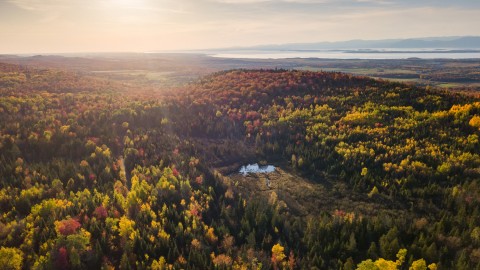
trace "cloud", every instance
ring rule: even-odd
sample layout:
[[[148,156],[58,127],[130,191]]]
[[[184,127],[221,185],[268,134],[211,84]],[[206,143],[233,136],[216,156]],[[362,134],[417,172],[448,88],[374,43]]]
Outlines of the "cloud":
[[[272,2],[272,0],[211,0],[211,2],[219,3],[230,4],[248,4],[257,3],[268,2]]]
[[[460,0],[453,1],[449,0],[372,0],[203,0],[211,3],[228,4],[237,5],[260,4],[264,3],[269,4],[280,4],[284,3],[288,4],[313,5],[317,4],[322,5],[326,4],[339,7],[346,6],[344,7],[372,6],[383,6],[388,5],[407,8],[418,7],[452,7],[465,8],[480,7],[480,1]],[[179,2],[190,1],[192,0],[177,0]],[[195,1],[201,2],[201,0],[197,0]]]
[[[209,0],[210,2],[226,4],[248,4],[269,3],[276,4],[281,3],[304,4],[324,4],[345,5],[354,4],[358,3],[381,4],[388,4],[393,2],[386,0]]]
[[[480,17],[476,16],[480,9],[480,1],[419,0],[0,0],[0,32],[3,38],[0,44],[0,52],[28,51],[55,51],[122,50],[197,49],[201,48],[247,46],[253,45],[367,39],[401,38],[429,36],[466,35],[480,35]]]
[[[34,10],[43,11],[53,9],[63,8],[68,7],[71,1],[67,0],[8,0],[6,1],[20,8],[27,10]]]
[[[225,4],[249,4],[268,3],[275,4],[282,3],[303,4],[318,4],[333,3],[337,3],[344,2],[344,0],[335,0],[284,0],[208,0],[211,2]],[[351,1],[353,0],[348,0]]]

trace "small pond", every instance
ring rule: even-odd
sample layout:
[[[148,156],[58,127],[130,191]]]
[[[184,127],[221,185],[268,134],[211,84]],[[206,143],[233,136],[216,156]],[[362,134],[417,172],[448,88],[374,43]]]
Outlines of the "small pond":
[[[275,166],[272,165],[260,166],[256,163],[254,164],[249,164],[240,168],[239,173],[246,175],[249,173],[271,173],[275,171]]]

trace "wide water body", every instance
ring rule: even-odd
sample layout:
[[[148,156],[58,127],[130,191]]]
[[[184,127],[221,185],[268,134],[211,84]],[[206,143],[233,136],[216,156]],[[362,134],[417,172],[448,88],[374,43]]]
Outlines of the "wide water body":
[[[480,51],[459,52],[437,51],[439,52],[429,50],[421,51],[397,51],[393,52],[388,50],[371,52],[361,51],[324,50],[312,51],[259,51],[247,50],[245,51],[227,51],[220,53],[210,55],[214,57],[225,58],[237,58],[260,59],[275,59],[298,58],[312,58],[335,59],[406,59],[410,58],[433,59],[465,59],[480,58]]]

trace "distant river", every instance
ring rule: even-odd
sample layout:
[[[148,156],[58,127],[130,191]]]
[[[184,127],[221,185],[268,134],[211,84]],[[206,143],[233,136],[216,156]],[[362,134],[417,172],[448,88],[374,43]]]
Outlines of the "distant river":
[[[298,58],[312,58],[335,59],[406,59],[410,58],[433,59],[461,59],[480,58],[480,50],[467,50],[463,51],[459,50],[402,50],[403,51],[391,50],[322,50],[292,51],[288,50],[282,51],[256,51],[252,50],[236,51],[227,51],[219,53],[209,54],[214,57],[225,58],[237,58],[260,59],[275,59]]]

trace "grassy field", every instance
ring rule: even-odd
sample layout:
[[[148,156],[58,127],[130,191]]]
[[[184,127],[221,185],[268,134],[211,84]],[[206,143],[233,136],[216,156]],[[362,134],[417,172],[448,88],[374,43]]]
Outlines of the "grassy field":
[[[274,173],[252,173],[245,175],[238,173],[232,173],[228,177],[235,185],[239,192],[247,197],[253,197],[259,195],[277,201],[279,205],[295,215],[300,216],[314,216],[326,211],[331,213],[337,210],[343,210],[347,209],[366,216],[374,214],[374,212],[387,212],[402,211],[399,209],[391,210],[396,206],[386,205],[380,201],[372,201],[364,194],[351,193],[351,190],[347,192],[348,187],[342,181],[318,180],[313,181],[300,175],[297,173],[281,167],[277,167]]]

